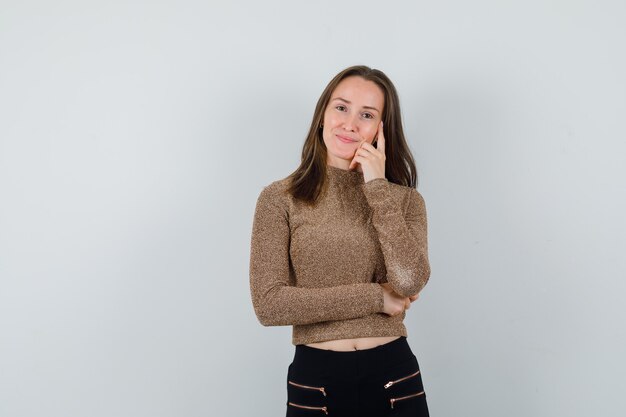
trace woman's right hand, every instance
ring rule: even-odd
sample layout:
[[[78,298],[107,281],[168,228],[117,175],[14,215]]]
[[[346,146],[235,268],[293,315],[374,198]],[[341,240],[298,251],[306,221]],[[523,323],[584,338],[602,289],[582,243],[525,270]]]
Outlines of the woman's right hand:
[[[402,313],[406,309],[410,308],[410,305],[412,301],[416,300],[419,295],[417,294],[413,296],[409,297],[404,297],[398,294],[393,290],[388,282],[383,283],[379,283],[383,289],[384,299],[384,307],[383,312],[391,316],[394,316]]]

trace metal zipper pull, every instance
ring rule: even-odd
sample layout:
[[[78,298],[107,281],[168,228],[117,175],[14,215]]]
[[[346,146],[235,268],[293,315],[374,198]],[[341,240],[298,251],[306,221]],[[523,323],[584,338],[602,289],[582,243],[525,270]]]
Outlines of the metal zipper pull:
[[[288,404],[293,406],[306,409],[319,410],[323,411],[327,416],[328,414],[327,408],[326,406],[320,407],[307,406],[293,403],[292,402],[288,402]]]
[[[390,387],[396,383],[400,382],[404,380],[415,376],[420,373],[420,370],[419,370],[414,373],[393,381],[389,381],[388,383],[384,385],[385,390],[386,389]]]
[[[289,384],[303,388],[310,389],[318,390],[321,391],[324,396],[327,396],[326,392],[324,387],[320,387],[308,386],[300,384],[290,381],[288,381]]]
[[[422,391],[420,392],[402,397],[396,398],[391,398],[390,401],[391,409],[395,408],[394,407],[394,403],[397,401],[403,400],[414,397],[424,394],[424,391]]]

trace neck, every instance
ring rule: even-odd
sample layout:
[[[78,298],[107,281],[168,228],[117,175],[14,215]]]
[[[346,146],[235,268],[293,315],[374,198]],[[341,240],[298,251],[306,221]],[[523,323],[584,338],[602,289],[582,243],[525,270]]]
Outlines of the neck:
[[[327,165],[326,173],[327,171],[327,176],[332,183],[351,184],[358,184],[364,182],[364,178],[362,172],[355,170],[350,170],[338,167],[331,165]]]
[[[360,164],[356,164],[356,168],[349,170],[348,168],[350,164],[350,161],[340,160],[343,162],[337,162],[329,161],[326,166],[329,166],[347,171],[354,172],[358,172],[362,173],[362,168]]]

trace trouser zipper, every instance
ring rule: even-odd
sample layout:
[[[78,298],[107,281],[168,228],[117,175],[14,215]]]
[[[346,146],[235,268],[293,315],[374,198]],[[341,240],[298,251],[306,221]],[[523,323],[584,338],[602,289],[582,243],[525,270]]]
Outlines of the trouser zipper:
[[[420,372],[420,370],[418,370],[412,374],[393,381],[389,381],[388,383],[384,385],[385,390],[386,389],[399,382],[403,381],[407,379],[415,376],[419,374]]]
[[[287,382],[290,384],[299,387],[307,389],[320,390],[325,397],[327,395],[325,391],[324,387],[318,387],[308,386],[300,384],[290,381]]]
[[[425,394],[424,393],[424,391],[421,391],[421,392],[397,398],[391,398],[390,401],[391,409],[395,408],[394,407],[394,403],[397,401],[399,401],[414,397]]]
[[[327,407],[325,406],[321,407],[317,407],[301,405],[290,402],[287,403],[292,406],[306,409],[319,410],[323,411],[327,416],[328,414]],[[392,403],[392,407],[393,409],[393,405]]]

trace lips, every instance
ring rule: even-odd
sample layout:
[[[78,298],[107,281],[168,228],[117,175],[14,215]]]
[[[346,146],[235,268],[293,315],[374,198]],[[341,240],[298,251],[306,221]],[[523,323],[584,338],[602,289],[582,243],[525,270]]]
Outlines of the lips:
[[[340,135],[336,135],[338,139],[342,142],[347,143],[352,143],[358,141],[350,138],[345,136]]]

